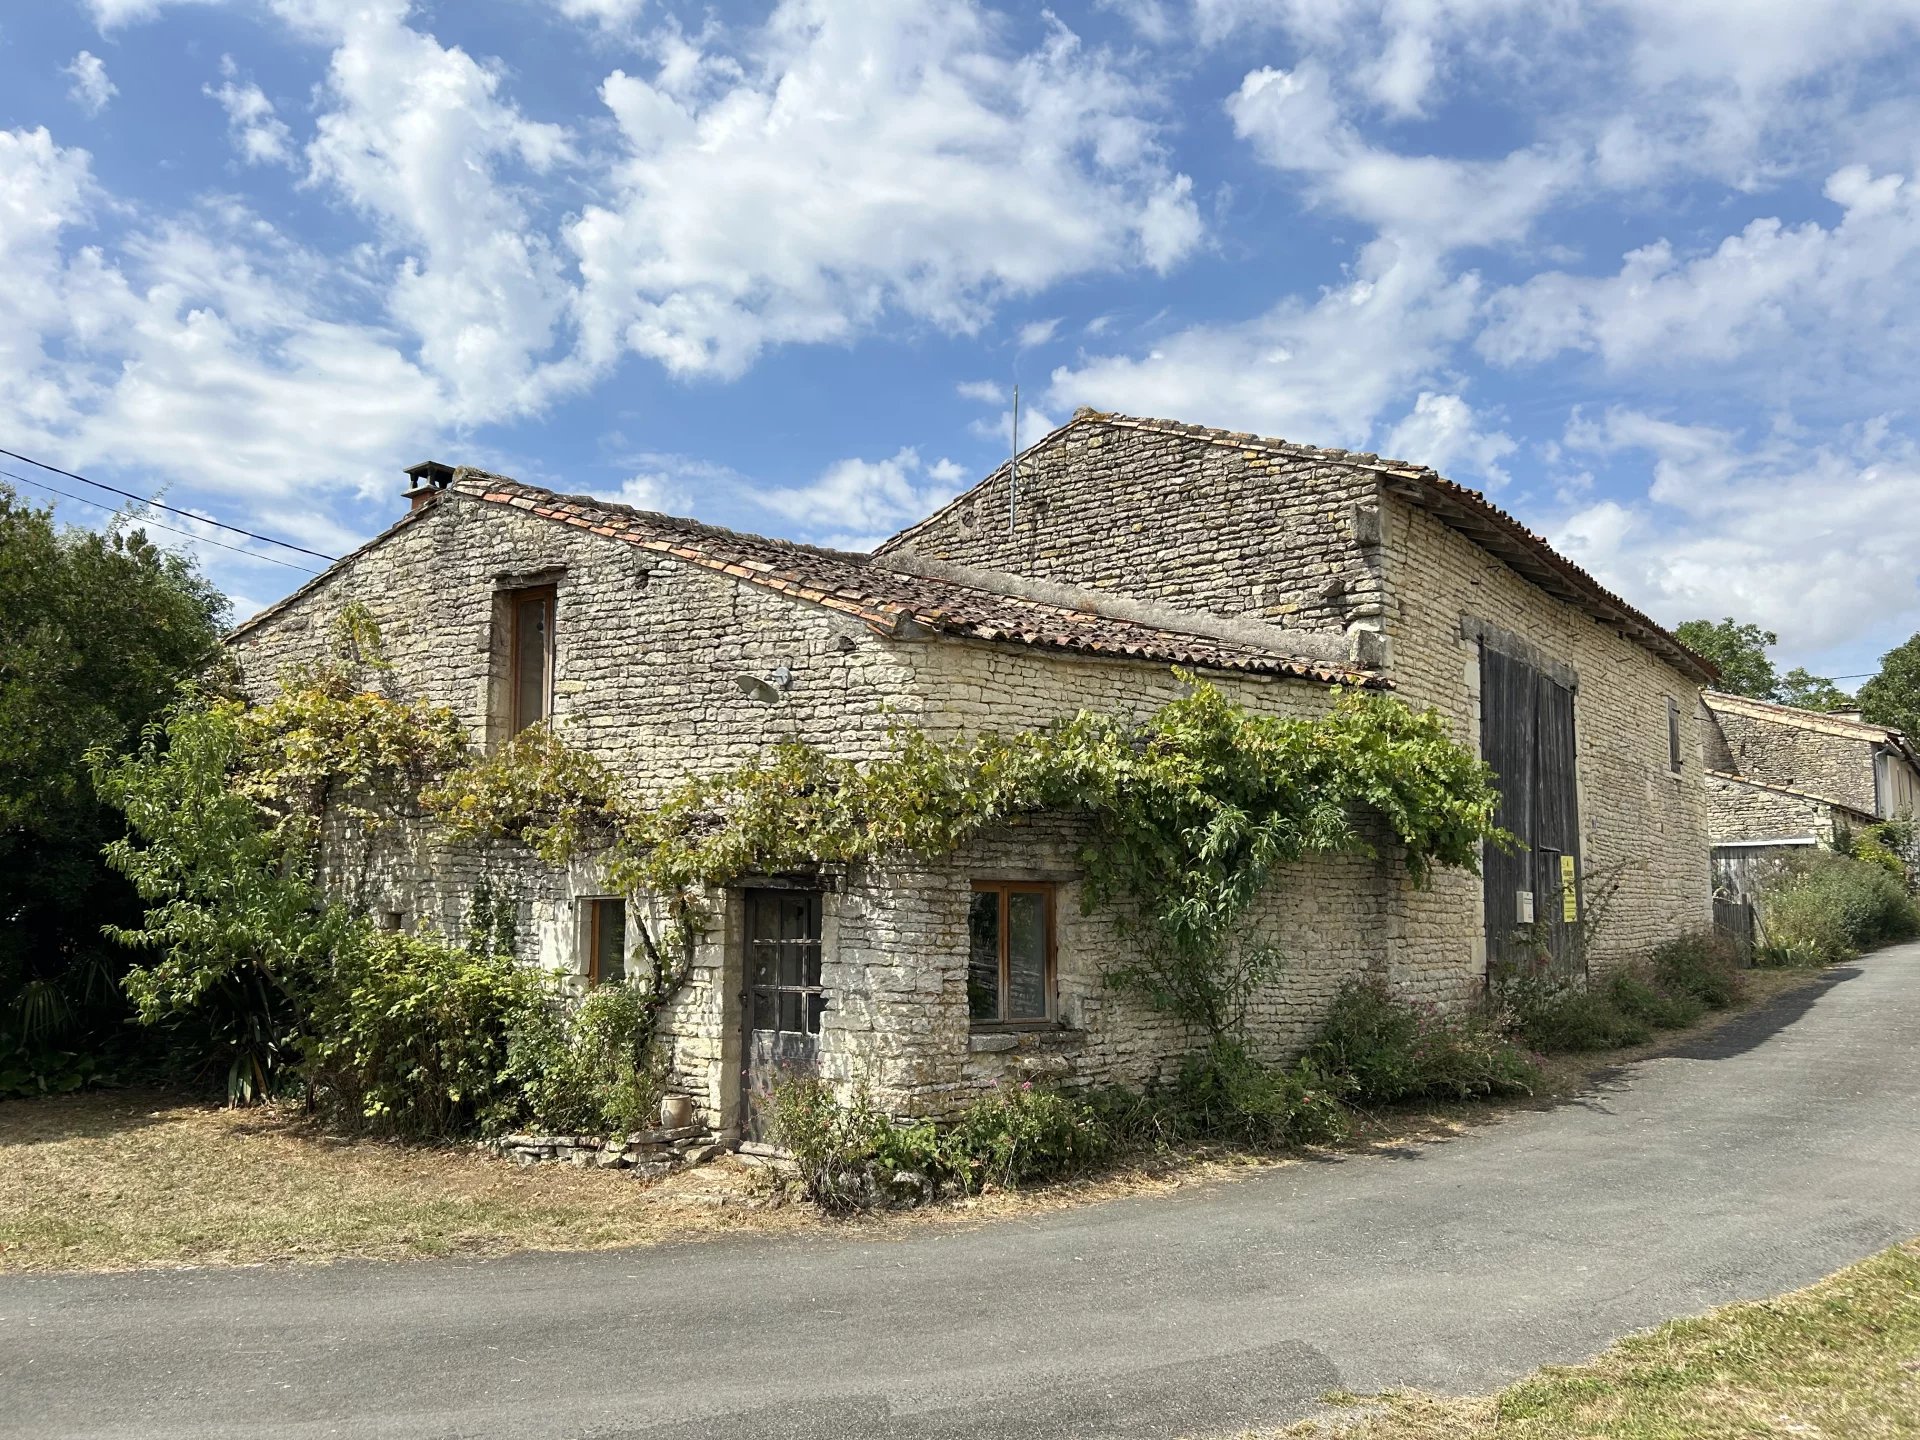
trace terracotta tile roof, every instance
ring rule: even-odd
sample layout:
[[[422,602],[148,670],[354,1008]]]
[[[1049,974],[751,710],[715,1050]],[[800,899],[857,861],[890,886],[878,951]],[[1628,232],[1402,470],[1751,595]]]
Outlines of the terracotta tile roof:
[[[1473,490],[1447,479],[1426,466],[1389,459],[1371,453],[1310,446],[1268,437],[1174,421],[1083,409],[1068,423],[1023,452],[1023,459],[1079,425],[1090,424],[1179,436],[1226,447],[1348,465],[1377,472],[1389,489],[1458,531],[1542,589],[1608,625],[1700,683],[1711,684],[1720,677],[1715,666],[1554,549],[1547,540]],[[880,554],[910,538],[918,524],[887,541]]]
[[[1385,688],[1389,684],[1378,675],[1309,658],[888,568],[870,556],[756,536],[585,496],[565,495],[485,472],[461,469],[440,503],[473,501],[504,506],[646,550],[859,619],[878,632],[896,638],[929,634],[1173,665]],[[235,629],[236,636],[328,580],[337,568]],[[410,516],[385,534],[389,536],[416,517]]]

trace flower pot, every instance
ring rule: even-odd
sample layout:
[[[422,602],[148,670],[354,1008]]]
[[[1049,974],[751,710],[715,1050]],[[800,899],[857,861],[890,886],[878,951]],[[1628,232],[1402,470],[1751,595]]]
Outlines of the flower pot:
[[[694,1109],[692,1098],[684,1094],[667,1094],[661,1099],[660,1112],[661,1126],[666,1129],[681,1129],[693,1124]]]

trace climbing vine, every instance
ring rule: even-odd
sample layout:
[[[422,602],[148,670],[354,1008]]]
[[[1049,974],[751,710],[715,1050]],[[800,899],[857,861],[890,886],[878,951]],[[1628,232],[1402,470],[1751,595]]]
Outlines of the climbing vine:
[[[544,729],[527,731],[492,756],[455,771],[425,799],[456,840],[515,838],[557,864],[587,846],[598,853],[614,888],[659,899],[669,920],[660,937],[641,922],[640,941],[660,974],[680,974],[708,920],[705,895],[747,874],[948,853],[984,830],[1045,810],[1081,815],[1090,825],[1081,853],[1088,907],[1106,907],[1138,943],[1138,958],[1110,972],[1108,981],[1218,1038],[1239,1028],[1249,996],[1277,961],[1270,951],[1241,941],[1242,921],[1278,866],[1316,853],[1372,854],[1389,842],[1417,884],[1437,866],[1476,868],[1480,842],[1504,839],[1494,825],[1492,774],[1452,739],[1440,717],[1375,693],[1343,691],[1324,717],[1295,718],[1252,715],[1209,685],[1186,675],[1188,692],[1139,721],[1086,713],[1033,732],[940,739],[915,731],[897,732],[886,756],[858,764],[797,743],[775,747],[761,760],[719,775],[687,780],[650,806],[626,800],[604,767]]]

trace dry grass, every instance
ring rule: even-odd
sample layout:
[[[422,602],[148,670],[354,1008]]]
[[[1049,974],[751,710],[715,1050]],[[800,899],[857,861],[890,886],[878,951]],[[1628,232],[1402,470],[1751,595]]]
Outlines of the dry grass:
[[[1288,1158],[1213,1149],[1151,1156],[1093,1177],[855,1221],[827,1221],[789,1200],[767,1172],[725,1162],[652,1184],[622,1173],[549,1165],[519,1168],[468,1147],[405,1146],[332,1137],[296,1115],[268,1110],[231,1111],[153,1092],[113,1091],[0,1104],[0,1270],[93,1270],[167,1266],[494,1254],[523,1249],[578,1250],[640,1245],[747,1231],[909,1233],[904,1227],[980,1222],[1204,1184],[1296,1162]],[[1395,1110],[1365,1120],[1351,1145],[1358,1150],[1444,1140],[1512,1110],[1512,1102]],[[1548,1092],[1521,1105],[1551,1104],[1590,1089],[1594,1071],[1645,1057],[1714,1030],[1737,1010],[1633,1050],[1568,1057],[1550,1062]],[[1746,1008],[1819,979],[1818,972],[1758,972]]]
[[[1309,1421],[1272,1434],[1272,1438],[1338,1436],[1345,1440],[1744,1440],[1765,1435],[1812,1440],[1887,1440],[1920,1435],[1920,1242],[1909,1241],[1808,1288],[1773,1300],[1735,1305],[1622,1340],[1584,1365],[1545,1368],[1493,1396],[1461,1399],[1407,1393],[1338,1398],[1338,1403],[1365,1407],[1357,1414]]]
[[[154,1093],[108,1092],[0,1104],[0,1270],[62,1270],[495,1253],[524,1248],[589,1249],[642,1244],[740,1229],[802,1228],[819,1223],[799,1209],[702,1204],[692,1198],[726,1183],[733,1199],[756,1199],[766,1177],[722,1165],[650,1186],[622,1174],[549,1165],[522,1169],[467,1147],[413,1147],[329,1138],[295,1117],[270,1111],[231,1111]]]

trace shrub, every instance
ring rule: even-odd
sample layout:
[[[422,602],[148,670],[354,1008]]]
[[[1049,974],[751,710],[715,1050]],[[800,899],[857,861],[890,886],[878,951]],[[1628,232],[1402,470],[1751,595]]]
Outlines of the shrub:
[[[943,1161],[932,1125],[897,1126],[860,1091],[848,1103],[841,1102],[827,1083],[814,1077],[796,1076],[776,1081],[769,1102],[770,1137],[787,1151],[796,1165],[806,1197],[828,1213],[843,1214],[868,1208],[887,1199],[893,1174],[941,1169]],[[937,1181],[927,1176],[929,1190]],[[915,1199],[923,1187],[915,1186]]]
[[[336,949],[334,974],[316,995],[305,1071],[317,1100],[348,1126],[412,1138],[442,1137],[467,1132],[510,1099],[514,1083],[509,1071],[509,1038],[528,1016],[543,1009],[541,977],[503,956],[477,956],[426,932],[381,934],[357,925]]]
[[[1505,1028],[1536,1050],[1544,1052],[1576,1052],[1606,1049],[1643,1043],[1653,1036],[1650,1023],[1620,1011],[1605,990],[1589,986],[1584,981],[1560,976],[1544,965],[1512,970],[1495,978],[1495,1003],[1502,1013]]]
[[[1261,1064],[1238,1041],[1222,1039],[1186,1059],[1169,1087],[1155,1096],[1167,1106],[1170,1126],[1181,1138],[1244,1144],[1262,1148],[1334,1142],[1350,1132],[1350,1117],[1342,1101],[1347,1087],[1344,1077],[1327,1076],[1307,1058],[1285,1069]]]
[[[600,985],[576,1003],[553,991],[519,1013],[508,1039],[507,1095],[484,1120],[486,1129],[530,1128],[549,1133],[611,1136],[655,1125],[664,1079],[647,1058],[647,1000],[643,989],[630,983]]]
[[[1538,1068],[1484,1017],[1468,1016],[1450,1019],[1395,997],[1382,980],[1355,980],[1342,988],[1307,1056],[1324,1074],[1343,1077],[1349,1095],[1360,1104],[1386,1104],[1415,1099],[1467,1099],[1475,1096],[1532,1092],[1539,1080]]]
[[[1762,954],[1770,960],[1788,955],[1804,963],[1837,963],[1875,945],[1920,936],[1920,913],[1900,880],[1876,863],[1829,852],[1796,861],[1775,878],[1763,894],[1762,917],[1766,939]]]
[[[970,1192],[988,1185],[1004,1187],[1053,1179],[1085,1170],[1106,1157],[1113,1147],[1113,1135],[1092,1105],[1056,1091],[1026,1083],[1017,1087],[1003,1088],[973,1103],[943,1136],[946,1156]]]
[[[1653,981],[1670,997],[1690,997],[1709,1009],[1724,1009],[1740,1000],[1747,989],[1732,942],[1715,933],[1702,931],[1683,934],[1656,947],[1649,958]]]
[[[1693,994],[1684,992],[1675,993],[1661,986],[1647,973],[1635,967],[1616,971],[1607,981],[1607,998],[1612,1007],[1630,1020],[1640,1022],[1654,1029],[1681,1029],[1696,1023],[1708,1010],[1706,1002]]]

